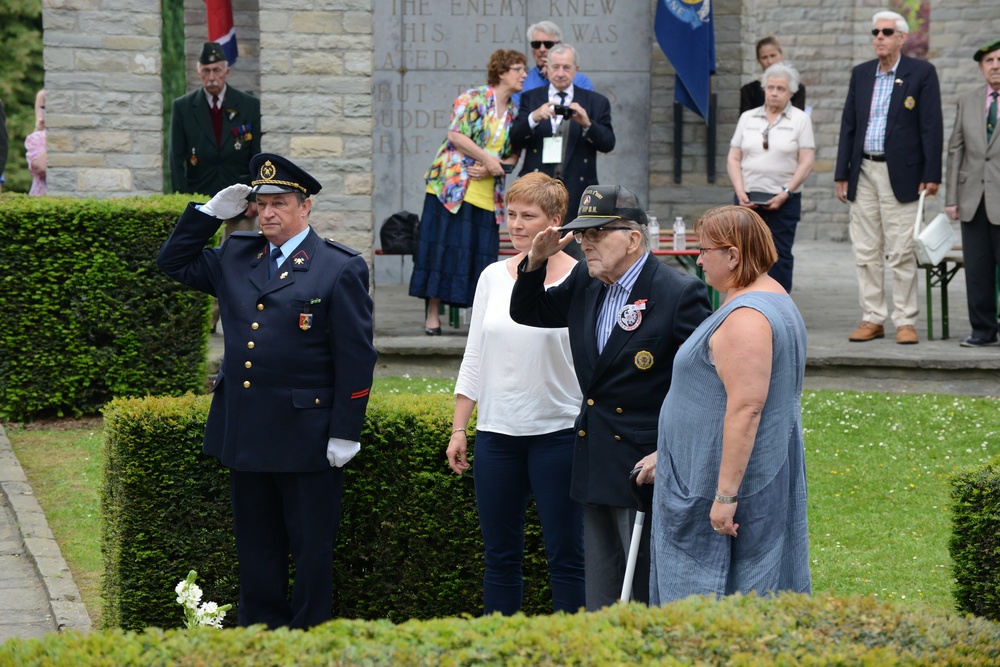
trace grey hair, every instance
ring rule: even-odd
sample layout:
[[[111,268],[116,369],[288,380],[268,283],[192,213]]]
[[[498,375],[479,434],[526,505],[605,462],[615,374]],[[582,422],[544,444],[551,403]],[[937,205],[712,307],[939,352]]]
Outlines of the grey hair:
[[[556,40],[561,41],[563,38],[563,33],[559,26],[553,22],[545,20],[535,23],[528,27],[526,34],[528,43],[534,39],[534,32],[537,30],[555,36]]]
[[[644,251],[648,252],[653,249],[653,243],[650,231],[648,225],[641,224],[634,221],[624,219],[620,219],[620,222],[631,230],[638,231],[641,236],[641,240]]]
[[[889,11],[880,11],[873,16],[872,21],[872,25],[874,28],[878,21],[887,20],[895,21],[896,28],[900,33],[908,34],[909,28],[907,21],[903,16],[895,12]]]
[[[794,67],[783,62],[779,62],[772,65],[765,70],[762,75],[760,81],[762,89],[766,87],[769,78],[786,78],[790,92],[794,95],[798,91],[800,83],[800,75]]]
[[[573,55],[573,63],[575,67],[579,67],[578,57],[576,49],[572,46],[564,43],[561,43],[554,46],[548,53],[548,58],[550,58],[554,55],[568,51]]]

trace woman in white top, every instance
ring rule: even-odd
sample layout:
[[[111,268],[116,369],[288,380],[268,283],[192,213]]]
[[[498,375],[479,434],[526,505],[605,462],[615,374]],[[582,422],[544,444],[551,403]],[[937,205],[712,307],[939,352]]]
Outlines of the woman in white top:
[[[523,584],[524,522],[529,496],[533,494],[542,526],[550,576],[554,611],[575,612],[585,604],[582,507],[569,496],[574,440],[573,425],[583,399],[574,371],[567,329],[534,328],[514,323],[508,312],[518,264],[524,259],[534,237],[549,226],[562,224],[569,197],[563,183],[537,171],[515,181],[506,192],[508,232],[518,255],[491,265],[482,272],[476,289],[468,340],[455,390],[456,400],[453,429],[447,451],[450,468],[459,476],[471,467],[465,428],[478,402],[474,475],[478,510],[485,547],[484,613],[512,614],[521,609]],[[548,260],[546,286],[563,282],[577,261],[561,251]]]
[[[793,258],[792,251],[796,228],[801,216],[801,199],[800,188],[812,171],[815,157],[815,144],[810,117],[789,103],[799,87],[799,75],[794,68],[781,61],[766,68],[761,80],[765,99],[763,106],[744,112],[740,117],[731,142],[727,162],[727,169],[735,191],[734,203],[754,209],[767,224],[778,252],[778,260],[768,273],[788,292],[792,291]]]

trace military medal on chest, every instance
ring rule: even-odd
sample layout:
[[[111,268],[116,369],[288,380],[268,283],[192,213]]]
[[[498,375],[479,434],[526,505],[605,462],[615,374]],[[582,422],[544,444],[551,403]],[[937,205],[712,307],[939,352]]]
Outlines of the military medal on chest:
[[[234,147],[236,150],[240,150],[242,148],[242,144],[240,140],[240,133],[237,128],[233,128],[232,133],[235,138]]]
[[[191,155],[189,159],[191,166],[196,166],[198,162],[198,159],[196,154],[196,150],[193,146],[191,150]]]
[[[321,298],[314,298],[306,303],[303,308],[303,312],[299,314],[299,328],[304,331],[307,331],[312,328],[314,315],[311,312],[311,306],[321,303]]]
[[[646,299],[636,301],[634,304],[627,304],[622,307],[617,316],[618,325],[625,331],[634,331],[641,324],[642,318],[642,312],[646,307]]]

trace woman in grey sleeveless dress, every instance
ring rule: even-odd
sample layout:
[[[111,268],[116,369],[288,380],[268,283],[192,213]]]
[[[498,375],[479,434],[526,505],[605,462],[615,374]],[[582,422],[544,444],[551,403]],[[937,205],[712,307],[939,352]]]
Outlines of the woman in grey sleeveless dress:
[[[726,294],[725,302],[681,347],[675,359],[671,387],[661,410],[658,431],[658,456],[652,513],[651,604],[662,604],[696,594],[720,596],[754,591],[762,595],[781,590],[810,592],[804,448],[801,420],[801,393],[806,355],[806,335],[804,322],[788,294],[767,272],[776,260],[775,247],[764,221],[748,207],[730,206],[710,210],[694,224],[703,250],[699,259],[709,285]]]

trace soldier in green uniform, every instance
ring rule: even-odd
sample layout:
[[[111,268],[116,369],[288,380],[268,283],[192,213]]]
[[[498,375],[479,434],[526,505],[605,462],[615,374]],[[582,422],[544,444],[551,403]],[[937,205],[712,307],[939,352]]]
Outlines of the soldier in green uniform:
[[[230,69],[221,46],[214,42],[206,42],[200,55],[197,69],[202,85],[199,89],[174,100],[172,106],[169,155],[173,192],[211,195],[235,183],[248,184],[250,179],[249,161],[260,151],[260,100],[225,84]]]

